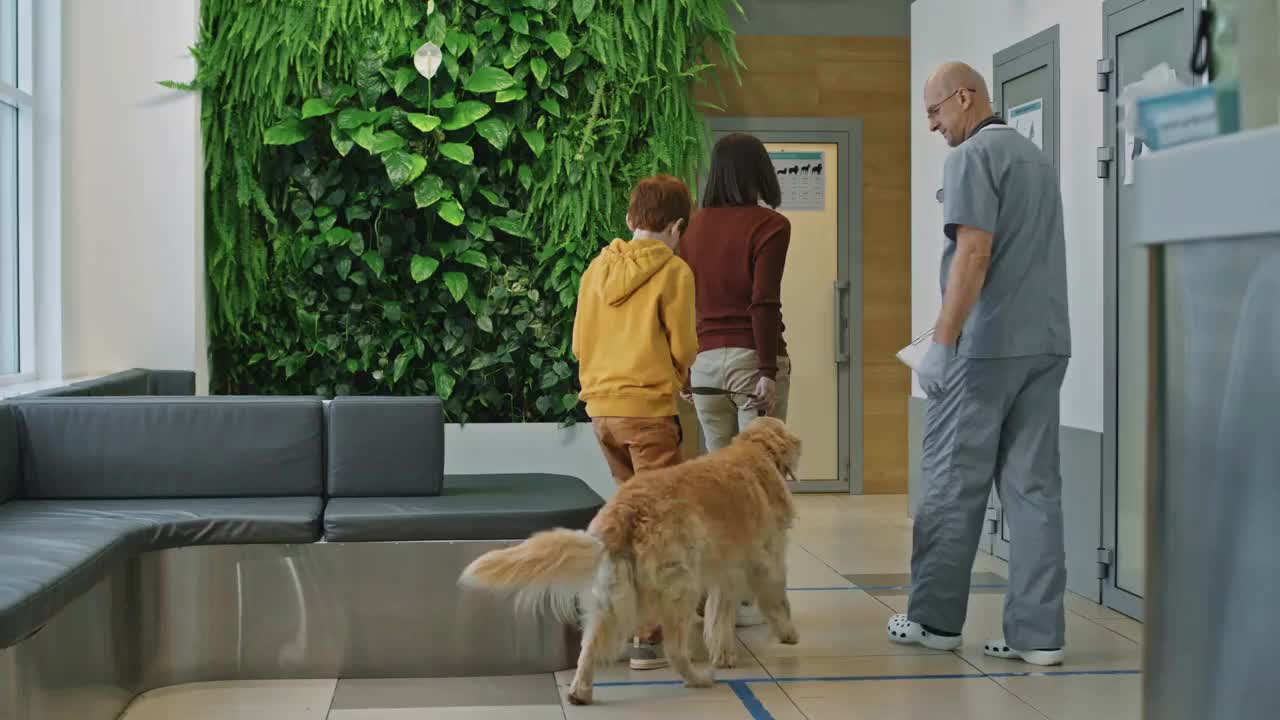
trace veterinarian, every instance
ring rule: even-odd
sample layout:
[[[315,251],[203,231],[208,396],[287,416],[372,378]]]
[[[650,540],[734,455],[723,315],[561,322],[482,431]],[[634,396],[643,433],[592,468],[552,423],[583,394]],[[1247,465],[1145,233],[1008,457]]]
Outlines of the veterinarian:
[[[917,373],[928,400],[922,464],[926,487],[915,518],[912,559],[913,586],[907,615],[890,619],[889,639],[947,651],[959,647],[967,609],[971,574],[993,480],[1001,498],[1011,532],[1009,572],[1002,637],[990,638],[984,649],[989,655],[1049,666],[1063,662],[1064,596],[1066,577],[1059,463],[1059,397],[1071,350],[1068,309],[1063,212],[1057,173],[1049,157],[1033,143],[995,117],[985,81],[972,67],[956,63],[941,66],[927,81],[924,96],[931,131],[939,133],[953,149],[945,162],[942,192],[944,245],[941,266],[942,306],[931,345]]]
[[[701,210],[693,215],[681,246],[681,256],[692,269],[696,285],[698,354],[692,368],[692,385],[731,391],[732,395],[698,395],[693,398],[706,449],[713,452],[725,447],[761,413],[786,420],[790,381],[790,364],[783,335],[781,286],[791,231],[789,220],[775,210],[781,203],[781,191],[774,166],[762,141],[748,134],[732,134],[721,139],[714,147]],[[755,604],[747,601],[737,609],[738,626],[760,625],[766,621]]]

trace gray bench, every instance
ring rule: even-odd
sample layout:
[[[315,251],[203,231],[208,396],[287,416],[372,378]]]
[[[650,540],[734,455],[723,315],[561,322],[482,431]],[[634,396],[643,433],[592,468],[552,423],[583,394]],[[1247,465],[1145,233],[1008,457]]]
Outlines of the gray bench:
[[[155,687],[193,681],[282,677],[380,677],[548,672],[571,666],[577,637],[548,619],[515,618],[509,605],[494,598],[462,596],[454,581],[464,565],[479,554],[551,527],[585,528],[603,501],[579,479],[549,475],[444,477],[443,413],[436,399],[344,398],[328,403],[313,398],[69,397],[0,402],[0,716],[26,720],[60,717],[30,700],[40,678],[76,667],[82,637],[105,637],[97,662],[85,662],[75,681],[87,687],[116,688],[127,697]]]
[[[145,396],[195,396],[196,384],[195,374],[190,371],[131,369],[99,378],[81,381],[24,395],[21,399],[31,399],[49,397]]]

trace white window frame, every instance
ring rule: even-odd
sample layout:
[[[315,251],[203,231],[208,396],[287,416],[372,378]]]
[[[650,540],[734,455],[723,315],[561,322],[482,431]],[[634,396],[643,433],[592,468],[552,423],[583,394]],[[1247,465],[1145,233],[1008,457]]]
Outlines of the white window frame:
[[[61,182],[62,87],[61,26],[64,0],[17,0],[19,56],[17,86],[0,81],[0,98],[18,109],[19,154],[18,201],[19,295],[19,373],[0,375],[0,397],[39,384],[58,383],[62,381]]]
[[[0,386],[32,381],[38,378],[36,350],[36,310],[33,217],[35,206],[35,123],[34,119],[36,100],[33,94],[33,0],[17,0],[18,69],[17,87],[0,80],[0,101],[18,110],[18,243],[19,313],[18,330],[19,352],[19,370],[17,374],[0,375]]]

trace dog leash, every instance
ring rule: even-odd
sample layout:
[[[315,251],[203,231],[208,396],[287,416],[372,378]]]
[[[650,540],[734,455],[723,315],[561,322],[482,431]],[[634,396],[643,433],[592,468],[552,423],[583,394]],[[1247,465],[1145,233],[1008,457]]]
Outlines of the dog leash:
[[[751,393],[747,393],[720,388],[704,386],[686,387],[686,391],[693,395],[714,396],[730,396],[754,400],[758,397]],[[762,409],[758,409],[758,415],[763,417],[767,413]]]

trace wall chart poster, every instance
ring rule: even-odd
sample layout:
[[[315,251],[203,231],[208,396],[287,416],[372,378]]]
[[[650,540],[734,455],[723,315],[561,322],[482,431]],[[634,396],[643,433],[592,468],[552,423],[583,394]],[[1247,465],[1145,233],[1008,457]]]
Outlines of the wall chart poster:
[[[771,152],[770,157],[777,173],[782,195],[782,203],[778,210],[826,210],[826,191],[825,156],[824,152]]]
[[[1043,99],[1037,99],[1013,107],[1009,110],[1007,123],[1012,127],[1036,144],[1039,149],[1044,150],[1043,139]]]

